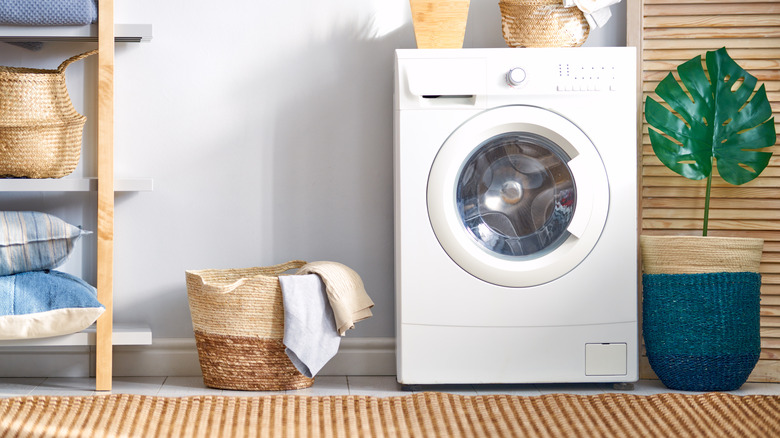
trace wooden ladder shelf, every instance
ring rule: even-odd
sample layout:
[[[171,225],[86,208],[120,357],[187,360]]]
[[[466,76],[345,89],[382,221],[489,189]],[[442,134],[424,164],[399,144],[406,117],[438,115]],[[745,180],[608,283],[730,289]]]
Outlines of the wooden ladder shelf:
[[[151,24],[129,24],[115,25],[114,20],[114,0],[99,0],[99,15],[97,24],[82,26],[12,26],[0,25],[0,41],[13,42],[46,41],[75,42],[97,41],[98,48],[97,95],[96,121],[97,125],[97,146],[96,150],[97,178],[76,176],[57,179],[0,179],[0,191],[19,192],[45,191],[70,192],[97,191],[97,246],[96,261],[97,275],[96,284],[98,299],[105,308],[95,327],[74,334],[42,339],[0,341],[0,347],[95,346],[95,388],[99,391],[110,391],[112,387],[114,345],[151,345],[151,331],[146,326],[122,324],[115,327],[113,319],[114,225],[114,197],[116,191],[153,191],[152,180],[147,178],[127,178],[116,180],[114,173],[114,80],[115,42],[139,42],[151,40]]]

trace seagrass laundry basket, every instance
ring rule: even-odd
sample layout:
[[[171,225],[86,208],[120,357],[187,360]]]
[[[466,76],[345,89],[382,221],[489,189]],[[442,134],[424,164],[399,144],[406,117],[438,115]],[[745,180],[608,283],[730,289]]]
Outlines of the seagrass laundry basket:
[[[78,113],[71,102],[66,86],[65,71],[70,64],[98,52],[94,50],[67,59],[55,70],[0,66],[0,177],[49,178],[60,178],[73,172],[79,162],[83,129],[87,117]]]
[[[292,261],[278,265],[238,269],[186,271],[186,280],[190,307],[199,359],[205,385],[214,388],[244,390],[286,390],[310,387],[314,379],[305,377],[293,365],[286,354],[283,342],[284,328],[284,311],[279,276],[286,271],[302,267],[306,263],[302,261]]]
[[[658,236],[642,235],[640,239],[643,271],[642,280],[642,326],[645,349],[650,366],[662,383],[670,389],[692,391],[723,391],[736,390],[748,380],[761,355],[761,276],[759,272],[763,251],[763,240],[758,238],[707,236]]]
[[[581,46],[586,40],[589,34],[590,27],[582,11],[576,7],[564,7],[561,0],[500,0],[499,5],[502,17],[502,30],[505,41],[511,47],[574,47]]]

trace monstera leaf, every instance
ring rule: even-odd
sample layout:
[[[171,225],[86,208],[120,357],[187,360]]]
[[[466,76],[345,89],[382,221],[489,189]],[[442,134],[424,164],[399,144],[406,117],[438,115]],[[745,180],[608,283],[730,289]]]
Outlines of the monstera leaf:
[[[706,53],[706,73],[698,56],[678,66],[677,70],[685,90],[670,72],[655,89],[656,94],[667,103],[674,113],[650,97],[645,100],[645,119],[654,129],[648,130],[654,152],[663,164],[680,175],[695,180],[707,178],[704,236],[706,232],[713,163],[717,165],[718,173],[726,182],[736,185],[743,184],[756,178],[768,165],[772,153],[759,150],[776,144],[776,136],[772,111],[763,85],[754,93],[757,80],[731,59],[725,48]]]

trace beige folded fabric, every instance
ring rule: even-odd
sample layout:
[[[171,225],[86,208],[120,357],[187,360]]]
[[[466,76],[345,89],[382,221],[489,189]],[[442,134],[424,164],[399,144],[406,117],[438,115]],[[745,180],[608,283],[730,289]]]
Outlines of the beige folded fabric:
[[[346,330],[354,328],[354,323],[372,316],[371,308],[374,304],[366,292],[361,278],[354,270],[338,262],[322,261],[305,264],[295,273],[299,275],[314,274],[319,275],[325,286],[328,299],[334,314],[336,325],[339,335],[344,336]]]

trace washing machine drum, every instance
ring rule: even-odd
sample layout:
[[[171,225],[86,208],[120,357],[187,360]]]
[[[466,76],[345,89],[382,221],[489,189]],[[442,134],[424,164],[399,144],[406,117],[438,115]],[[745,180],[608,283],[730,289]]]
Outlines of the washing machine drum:
[[[608,213],[609,193],[607,174],[597,149],[584,132],[571,121],[554,112],[534,106],[512,105],[487,110],[468,120],[452,133],[441,147],[431,167],[427,191],[428,214],[437,239],[450,258],[463,269],[484,281],[507,287],[527,287],[550,282],[566,274],[580,264],[592,250],[602,233]]]

